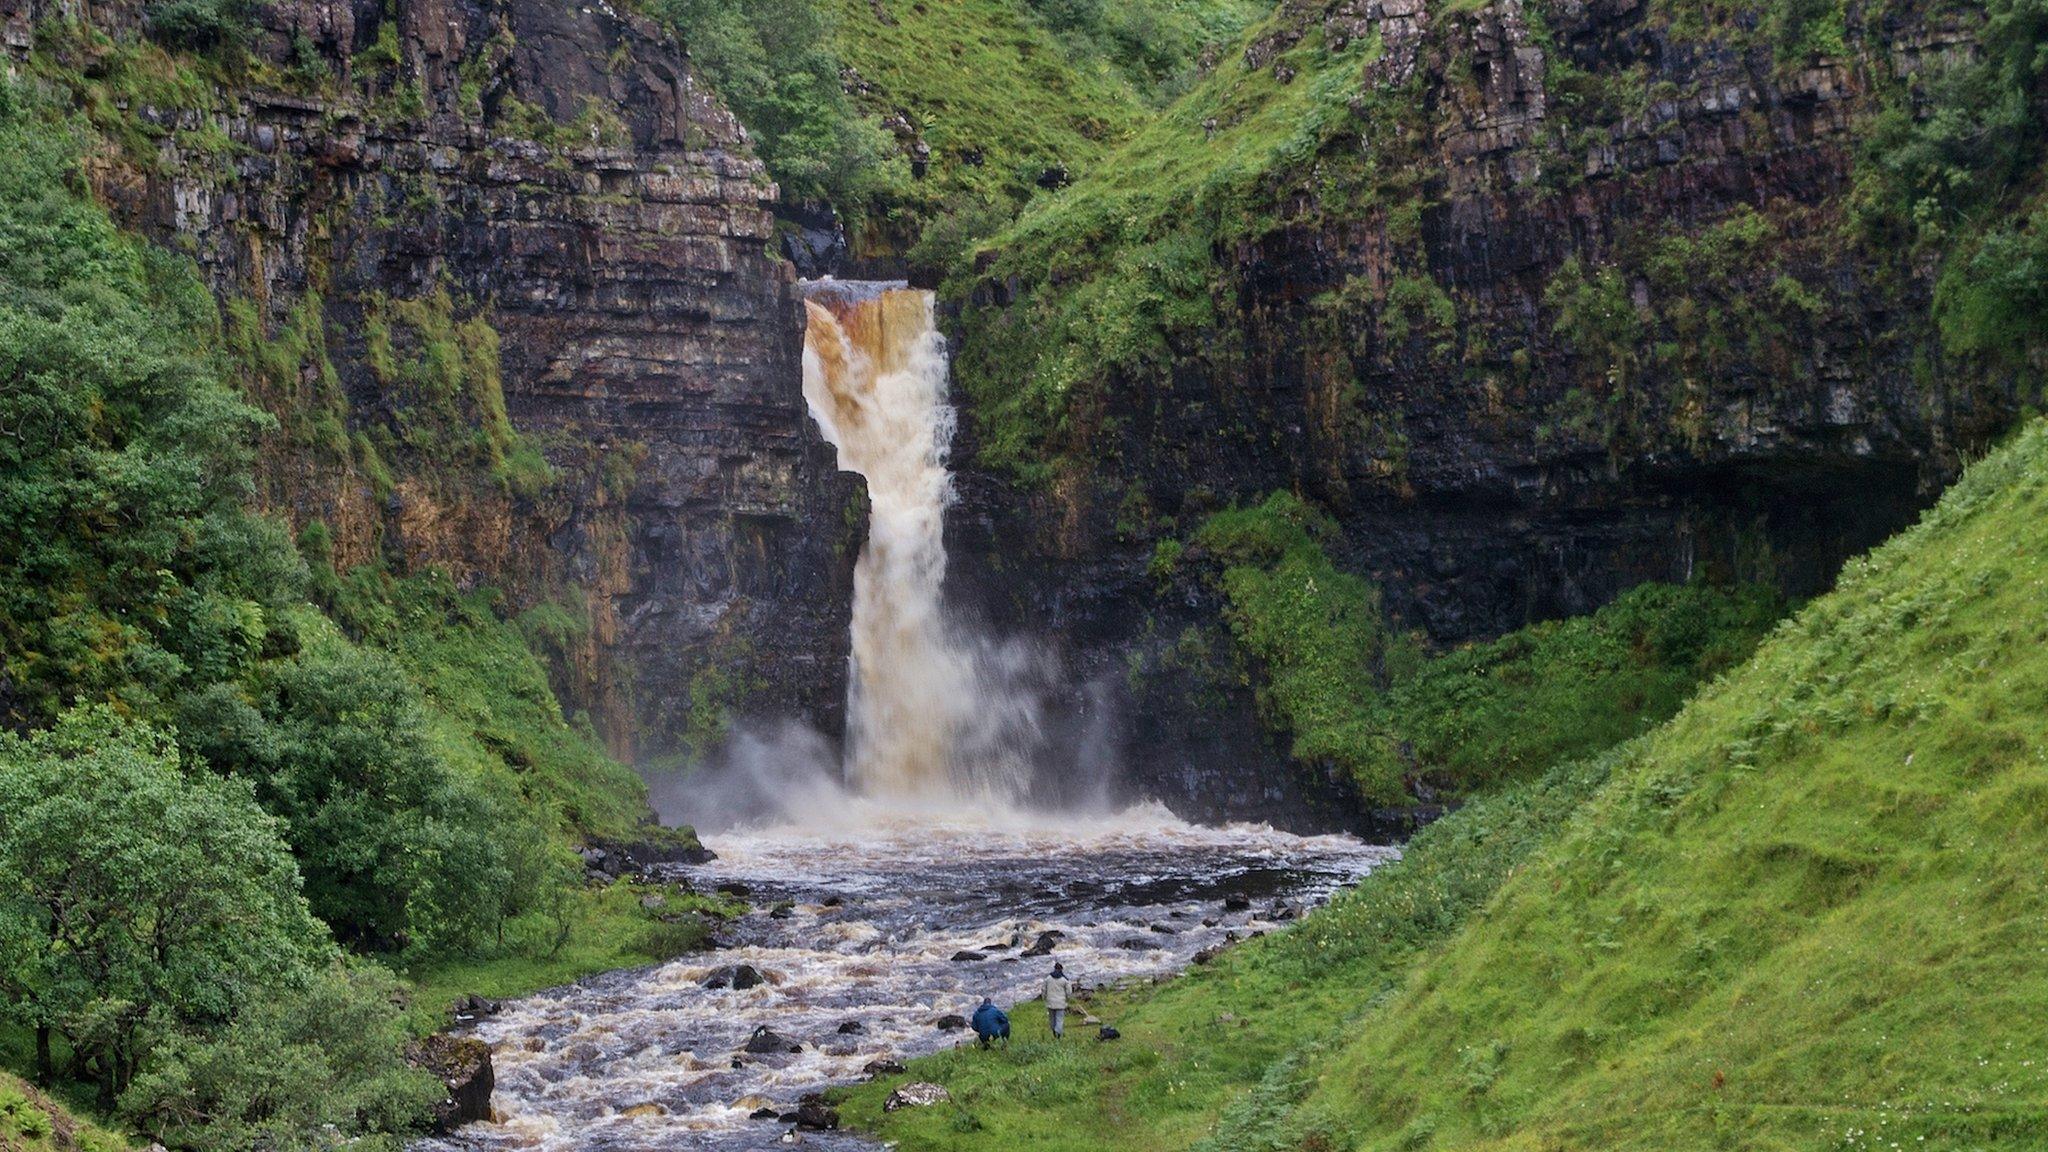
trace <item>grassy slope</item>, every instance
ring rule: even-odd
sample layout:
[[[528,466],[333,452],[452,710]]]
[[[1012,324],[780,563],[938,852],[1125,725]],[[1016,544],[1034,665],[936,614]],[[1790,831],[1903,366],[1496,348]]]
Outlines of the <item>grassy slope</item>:
[[[1025,0],[949,0],[945,3],[873,3],[869,0],[820,0],[836,19],[838,53],[871,86],[860,102],[877,116],[905,112],[919,125],[932,152],[931,174],[916,192],[933,203],[950,193],[972,192],[993,198],[1023,199],[1044,171],[1059,166],[1076,175],[1093,170],[1151,116],[1149,90],[1088,44],[1052,33]],[[1180,0],[1152,6],[1177,40],[1226,46],[1265,5],[1255,0]],[[969,151],[982,155],[979,166],[963,159]]]
[[[957,1084],[963,1105],[880,1118],[880,1084],[855,1092],[848,1111],[911,1149],[977,1146],[997,1132],[1028,1148],[1181,1148],[1208,1131],[1215,1147],[1586,1149],[2028,1148],[2048,1144],[2048,967],[2048,892],[2040,862],[2048,845],[2048,424],[2035,424],[1973,470],[1923,523],[1845,571],[1840,588],[1783,625],[1749,664],[1712,684],[1675,720],[1614,754],[1469,808],[1419,838],[1407,859],[1287,935],[1257,943],[1120,1011],[1121,1045],[1021,1045],[1007,1058],[938,1057],[913,1072]]]
[[[0,1148],[12,1152],[117,1152],[132,1147],[128,1141],[87,1121],[75,1117],[60,1104],[22,1080],[8,1073],[0,1072]]]

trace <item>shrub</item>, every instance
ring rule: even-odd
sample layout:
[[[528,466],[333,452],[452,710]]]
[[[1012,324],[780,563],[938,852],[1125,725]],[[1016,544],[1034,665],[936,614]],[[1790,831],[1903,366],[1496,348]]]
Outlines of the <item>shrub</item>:
[[[139,1076],[120,1102],[122,1115],[156,1141],[171,1149],[292,1151],[332,1148],[338,1138],[357,1148],[400,1147],[388,1136],[420,1128],[444,1089],[431,1075],[410,1067],[401,1056],[408,1032],[395,1005],[402,999],[403,987],[387,971],[370,963],[336,961],[295,984],[272,988],[253,998],[226,1027],[208,1032],[175,1031],[158,1046],[149,1070]]]

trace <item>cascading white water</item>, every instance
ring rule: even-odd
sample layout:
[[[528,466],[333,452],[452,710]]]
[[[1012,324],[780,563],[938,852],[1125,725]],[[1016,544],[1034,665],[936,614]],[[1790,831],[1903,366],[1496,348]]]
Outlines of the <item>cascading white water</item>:
[[[812,414],[839,456],[840,467],[866,478],[870,500],[867,542],[856,566],[846,775],[859,792],[880,798],[938,806],[1015,800],[1027,789],[1038,724],[1034,698],[1014,685],[1029,653],[963,634],[949,624],[942,609],[946,561],[942,522],[954,491],[946,463],[955,417],[946,397],[948,362],[930,294],[894,284],[827,281],[806,285],[808,318],[803,387]]]

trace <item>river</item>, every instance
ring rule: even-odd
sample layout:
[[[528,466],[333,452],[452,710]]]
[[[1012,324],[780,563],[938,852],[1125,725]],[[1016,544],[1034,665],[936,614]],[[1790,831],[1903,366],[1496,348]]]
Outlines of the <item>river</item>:
[[[1296,837],[1261,826],[1194,827],[1149,806],[1110,815],[975,827],[973,822],[880,821],[858,829],[783,828],[710,837],[717,861],[672,871],[699,889],[741,886],[756,909],[722,931],[727,946],[649,969],[612,973],[505,1005],[501,1013],[470,1026],[495,1049],[497,1119],[422,1146],[429,1149],[758,1149],[779,1140],[790,1124],[751,1117],[763,1108],[792,1112],[803,1094],[864,1078],[863,1067],[879,1058],[901,1059],[963,1042],[973,1034],[937,1028],[940,1016],[970,1013],[983,994],[1006,1006],[1034,996],[1054,959],[1083,987],[1147,979],[1185,967],[1199,950],[1280,926],[1291,911],[1314,905],[1395,853],[1344,837]],[[740,964],[756,966],[768,980],[744,991],[703,986],[717,970]],[[802,1045],[800,1052],[746,1056],[747,1040],[764,1024]],[[806,1133],[813,1148],[866,1147],[851,1135]],[[1064,933],[1050,957],[1020,957],[1047,930]],[[1066,1043],[1093,1044],[1095,1027],[1075,1020]]]

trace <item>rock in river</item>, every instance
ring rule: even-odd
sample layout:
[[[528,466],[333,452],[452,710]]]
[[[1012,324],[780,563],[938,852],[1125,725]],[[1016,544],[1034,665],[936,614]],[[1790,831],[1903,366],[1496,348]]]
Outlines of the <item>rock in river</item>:
[[[804,1050],[801,1043],[774,1031],[769,1027],[764,1025],[756,1029],[745,1045],[745,1052],[758,1055],[781,1053],[799,1053]]]
[[[490,1102],[495,1080],[490,1046],[482,1040],[439,1033],[408,1043],[405,1054],[408,1063],[436,1076],[447,1090],[447,1096],[433,1107],[432,1129],[439,1134],[446,1134],[462,1124],[490,1118]]]

